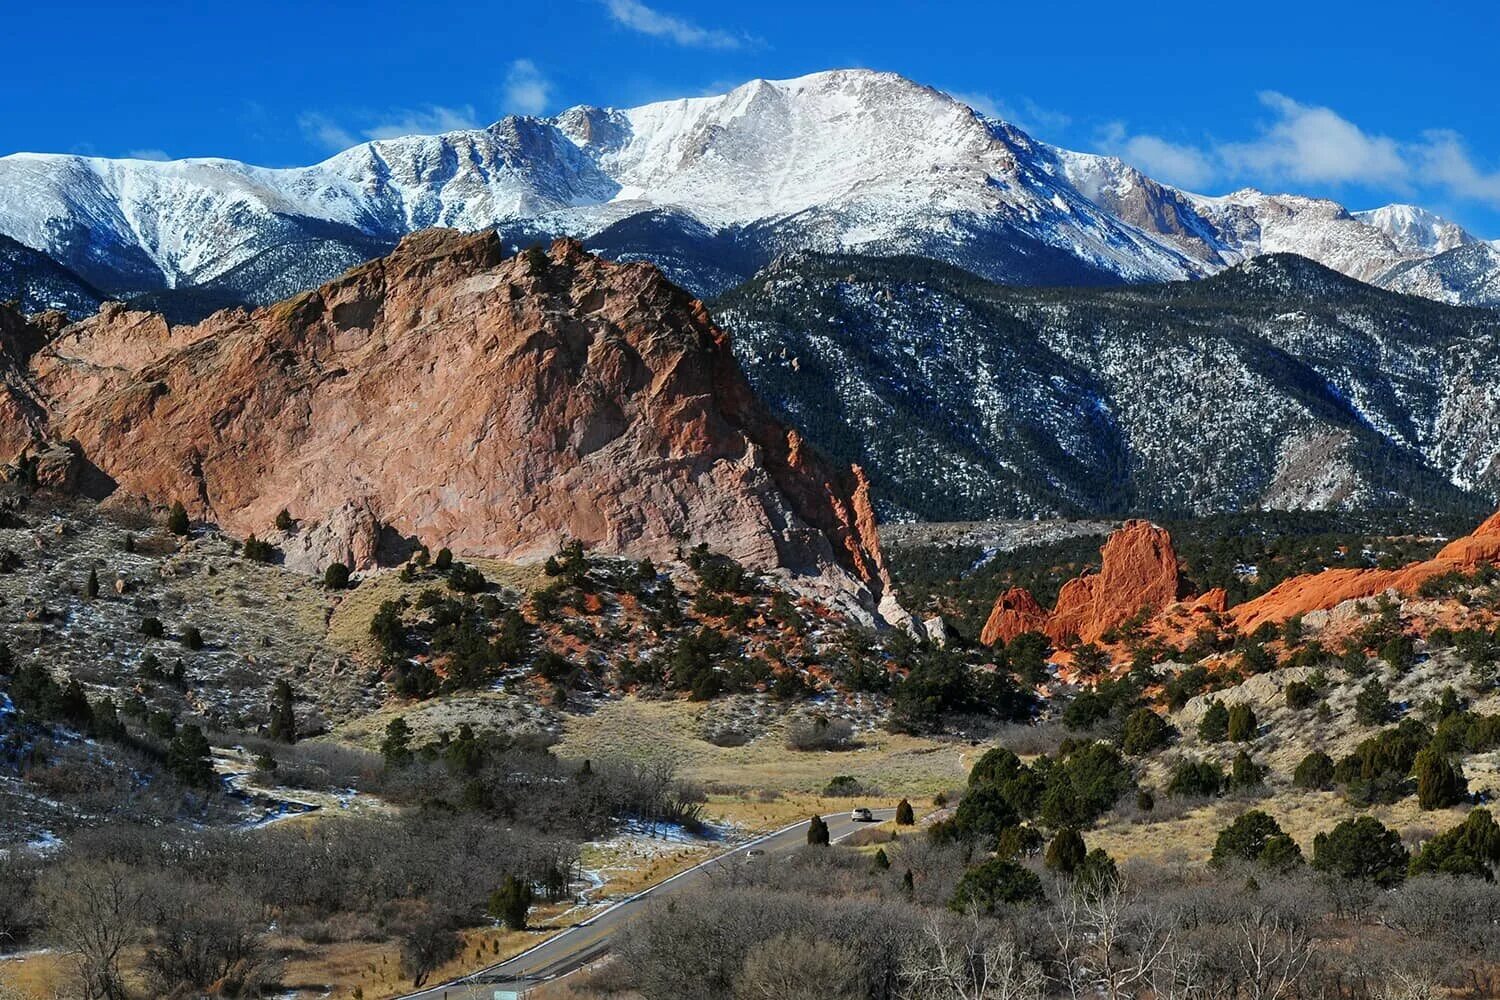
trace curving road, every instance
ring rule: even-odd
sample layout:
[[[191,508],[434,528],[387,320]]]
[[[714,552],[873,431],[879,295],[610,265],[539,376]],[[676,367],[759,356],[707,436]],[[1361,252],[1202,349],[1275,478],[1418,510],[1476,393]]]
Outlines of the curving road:
[[[764,851],[767,856],[786,855],[806,845],[807,820],[746,843],[669,878],[598,913],[518,955],[455,980],[401,996],[399,1000],[492,1000],[496,991],[512,990],[517,992],[569,974],[607,954],[611,936],[627,922],[640,914],[650,900],[681,892],[712,877],[716,870],[743,862],[748,850]],[[824,816],[833,842],[840,841],[869,824],[851,821],[848,811]],[[895,809],[873,810],[876,822],[894,818]]]

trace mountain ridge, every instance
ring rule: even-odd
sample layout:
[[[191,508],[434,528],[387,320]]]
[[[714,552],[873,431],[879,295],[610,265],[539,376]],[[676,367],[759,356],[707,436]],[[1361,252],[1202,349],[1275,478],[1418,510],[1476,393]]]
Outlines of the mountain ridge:
[[[888,72],[833,70],[782,81],[754,80],[721,95],[665,101],[624,109],[577,106],[550,118],[510,116],[485,128],[365,142],[307,167],[265,168],[216,157],[164,162],[29,153],[0,157],[0,232],[48,255],[113,296],[211,285],[252,299],[263,283],[279,295],[332,275],[332,268],[384,252],[405,234],[430,226],[499,231],[510,249],[566,234],[622,259],[659,259],[675,280],[701,296],[725,291],[786,250],[932,256],[995,280],[1028,285],[1151,282],[1204,276],[1264,251],[1296,251],[1367,280],[1440,246],[1473,239],[1447,221],[1401,205],[1355,214],[1330,201],[1247,190],[1210,198],[1162,184],[1116,158],[1053,147],[942,92]]]

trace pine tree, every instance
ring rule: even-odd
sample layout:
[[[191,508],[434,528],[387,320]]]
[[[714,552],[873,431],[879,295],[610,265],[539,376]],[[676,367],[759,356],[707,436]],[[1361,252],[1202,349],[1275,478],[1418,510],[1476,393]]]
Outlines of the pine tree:
[[[877,868],[882,870],[886,870],[890,868],[890,862],[888,856],[882,847],[874,854],[874,863]]]
[[[168,747],[168,767],[182,784],[211,790],[217,778],[212,768],[210,747],[200,728],[195,724],[183,725]]]
[[[826,823],[820,817],[815,815],[810,821],[807,834],[807,844],[812,845],[828,845],[830,841],[830,833]]]
[[[1221,742],[1228,737],[1229,712],[1222,702],[1216,699],[1209,703],[1199,723],[1198,732],[1200,739],[1206,742]]]
[[[915,821],[913,808],[908,800],[904,798],[898,804],[896,809],[895,820],[896,825],[914,825]]]
[[[1462,774],[1451,762],[1446,755],[1435,749],[1428,747],[1417,754],[1414,771],[1417,777],[1417,790],[1420,808],[1427,810],[1446,808],[1463,801],[1467,791],[1467,784]]]
[[[1257,721],[1253,710],[1250,705],[1241,703],[1234,706],[1228,712],[1226,736],[1231,742],[1245,742],[1255,738],[1257,727]]]
[[[169,513],[167,525],[170,532],[179,536],[186,536],[190,531],[191,526],[184,506],[180,500],[174,502]]]
[[[507,875],[499,888],[492,893],[489,900],[488,909],[490,916],[500,921],[510,930],[524,930],[527,925],[528,912],[534,900],[534,893],[530,884],[512,875]]]
[[[1085,842],[1077,830],[1066,826],[1058,832],[1048,847],[1044,859],[1044,863],[1048,869],[1065,874],[1072,874],[1083,862],[1087,854]]]
[[[269,727],[269,735],[272,740],[289,744],[295,743],[297,739],[293,706],[294,696],[290,684],[284,679],[278,679],[275,683],[273,691]]]
[[[96,569],[91,568],[85,586],[85,595],[87,599],[92,600],[97,598],[99,593],[99,582]]]
[[[398,716],[389,723],[381,747],[381,752],[387,767],[393,768],[405,766],[412,759],[411,742],[411,731],[403,716]]]

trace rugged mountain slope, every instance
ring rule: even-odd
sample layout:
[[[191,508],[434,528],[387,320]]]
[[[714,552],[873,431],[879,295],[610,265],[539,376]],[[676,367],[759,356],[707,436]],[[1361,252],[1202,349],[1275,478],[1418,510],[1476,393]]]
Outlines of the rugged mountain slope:
[[[0,236],[0,301],[18,302],[23,312],[34,313],[54,309],[76,316],[88,315],[96,310],[105,297],[102,292],[44,254],[5,236]]]
[[[720,96],[669,101],[621,110],[577,106],[552,119],[509,117],[487,128],[369,142],[308,168],[268,169],[222,159],[162,162],[32,154],[0,157],[0,232],[46,253],[112,295],[212,285],[211,296],[170,298],[179,308],[206,307],[236,294],[252,304],[318,283],[352,262],[382,253],[404,234],[435,225],[474,231],[496,226],[512,247],[567,233],[618,259],[652,258],[678,282],[700,294],[722,292],[786,250],[921,255],[953,263],[992,279],[1018,284],[1098,284],[1198,277],[1262,252],[1296,251],[1363,279],[1468,237],[1448,222],[1394,208],[1357,219],[1333,202],[1252,192],[1207,199],[1159,184],[1118,160],[1051,147],[936,90],[888,73],[843,69],[780,82],[755,80]]]
[[[69,441],[122,491],[160,501],[181,498],[192,512],[241,535],[266,531],[280,509],[321,528],[328,546],[364,565],[404,542],[508,558],[542,557],[573,537],[602,552],[669,558],[701,540],[755,568],[786,570],[818,590],[873,609],[889,591],[865,484],[859,470],[831,465],[767,413],[744,380],[727,341],[700,306],[646,264],[608,264],[568,240],[506,260],[497,237],[431,230],[403,241],[396,251],[314,291],[257,311],[225,311],[197,326],[170,327],[157,315],[112,306],[68,328],[28,360],[25,386],[43,413],[37,437]]]
[[[1294,256],[1262,256],[1206,281],[1106,290],[1041,290],[999,286],[932,262],[801,255],[784,258],[712,305],[717,318],[735,333],[735,349],[762,398],[840,458],[868,468],[887,515],[946,520],[1052,513],[1151,511],[1188,514],[1262,507],[1295,509],[1420,506],[1470,512],[1489,505],[1500,485],[1500,317],[1386,293]]]
[[[1427,259],[1408,262],[1393,267],[1377,279],[1378,283],[1392,290],[1422,296],[1455,305],[1500,306],[1500,242],[1480,242],[1462,245]]]

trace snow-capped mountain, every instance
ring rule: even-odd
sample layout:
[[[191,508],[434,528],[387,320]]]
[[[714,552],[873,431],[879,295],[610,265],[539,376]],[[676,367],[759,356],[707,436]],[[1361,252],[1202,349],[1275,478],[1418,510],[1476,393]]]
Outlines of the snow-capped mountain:
[[[1404,262],[1377,278],[1378,283],[1393,290],[1422,296],[1457,305],[1484,306],[1500,306],[1500,242],[1470,242],[1428,258]]]
[[[1430,256],[1479,241],[1456,224],[1420,207],[1404,204],[1392,204],[1381,208],[1353,213],[1355,218],[1386,233],[1400,250],[1408,254]]]
[[[268,169],[219,158],[165,162],[35,154],[0,157],[0,232],[45,253],[112,295],[209,285],[215,301],[237,295],[261,302],[387,249],[399,236],[424,227],[497,228],[516,245],[559,233],[578,236],[615,257],[656,259],[675,280],[705,295],[742,282],[777,254],[791,250],[921,255],[953,263],[991,279],[1020,284],[1099,284],[1201,278],[1256,253],[1291,250],[1364,279],[1468,237],[1448,222],[1391,207],[1358,218],[1332,202],[1251,192],[1207,199],[1156,182],[1117,159],[1054,148],[939,91],[889,73],[842,69],[785,81],[753,81],[720,96],[667,101],[624,110],[577,106],[553,118],[509,117],[487,128],[368,142],[308,168]]]

